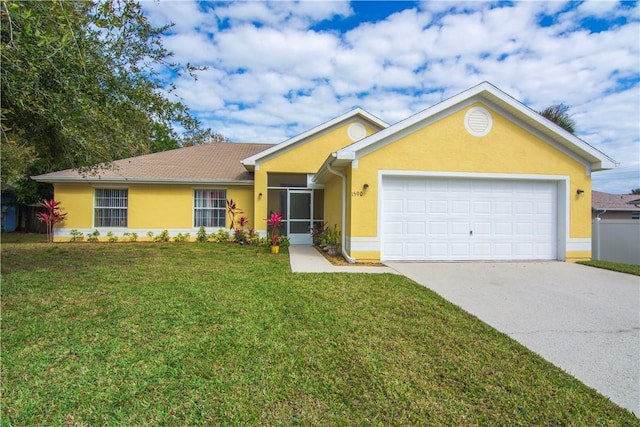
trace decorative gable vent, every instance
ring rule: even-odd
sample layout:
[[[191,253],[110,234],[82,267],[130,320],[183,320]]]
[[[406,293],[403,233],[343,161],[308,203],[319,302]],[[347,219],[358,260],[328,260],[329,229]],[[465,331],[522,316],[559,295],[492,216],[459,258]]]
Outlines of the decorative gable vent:
[[[481,107],[472,107],[466,113],[464,121],[465,127],[468,133],[474,136],[479,137],[487,135],[490,131],[492,127],[492,118],[490,112]]]
[[[365,126],[360,123],[352,123],[348,128],[347,132],[350,139],[355,142],[365,137],[366,135],[366,130]]]

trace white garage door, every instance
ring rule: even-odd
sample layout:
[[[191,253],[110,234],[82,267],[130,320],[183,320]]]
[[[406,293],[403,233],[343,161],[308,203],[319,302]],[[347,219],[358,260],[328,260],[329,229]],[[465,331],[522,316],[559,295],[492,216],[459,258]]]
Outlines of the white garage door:
[[[557,259],[557,183],[549,181],[493,180],[485,179],[449,179],[414,177],[382,177],[382,260],[522,260]]]

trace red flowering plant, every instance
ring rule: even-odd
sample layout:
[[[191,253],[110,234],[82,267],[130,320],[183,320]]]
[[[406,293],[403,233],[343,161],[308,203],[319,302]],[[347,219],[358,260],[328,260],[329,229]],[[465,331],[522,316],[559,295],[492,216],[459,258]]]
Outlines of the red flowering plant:
[[[67,214],[62,212],[61,203],[53,199],[49,200],[43,200],[41,204],[46,210],[37,214],[37,218],[41,221],[46,223],[47,227],[47,239],[49,243],[53,243],[53,232],[55,224],[62,222],[65,218]]]
[[[283,217],[282,215],[274,211],[267,220],[267,224],[271,231],[270,242],[272,246],[279,246],[280,242],[279,229],[282,223]]]

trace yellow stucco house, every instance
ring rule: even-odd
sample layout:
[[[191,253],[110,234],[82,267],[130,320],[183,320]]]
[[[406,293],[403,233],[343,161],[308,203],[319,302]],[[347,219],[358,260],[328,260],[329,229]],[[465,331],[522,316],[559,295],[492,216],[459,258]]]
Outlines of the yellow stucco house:
[[[114,161],[115,168],[91,176],[68,170],[32,177],[39,182],[53,183],[55,196],[69,215],[55,230],[56,241],[67,240],[73,228],[86,234],[98,229],[103,237],[109,230],[117,236],[134,231],[142,235],[167,229],[171,236],[188,232],[193,236],[202,224],[210,233],[229,226],[225,200],[233,199],[259,233],[265,235],[268,212],[278,211],[286,217],[283,230],[294,244],[311,244],[310,227],[315,223],[335,224],[342,232],[342,252],[349,261],[394,260],[568,260],[591,258],[591,173],[616,167],[611,158],[549,121],[486,81],[391,126],[358,108],[278,144],[214,143]]]

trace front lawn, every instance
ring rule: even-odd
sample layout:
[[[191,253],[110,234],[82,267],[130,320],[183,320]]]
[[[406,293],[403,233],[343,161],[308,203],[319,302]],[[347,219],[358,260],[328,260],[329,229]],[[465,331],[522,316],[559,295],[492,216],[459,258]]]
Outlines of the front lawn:
[[[637,425],[637,418],[513,341],[406,278],[393,275],[324,274],[291,274],[286,256],[271,256],[265,249],[219,244],[149,243],[119,244],[57,244],[3,243],[2,252],[2,425],[330,425]]]

